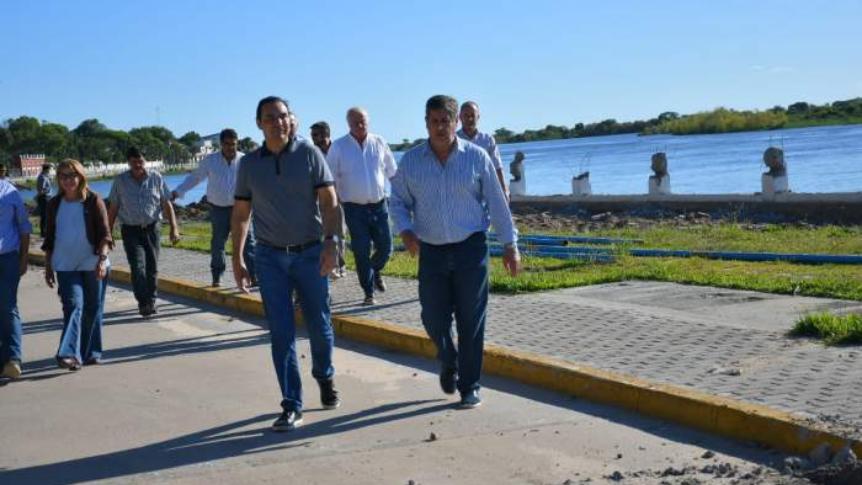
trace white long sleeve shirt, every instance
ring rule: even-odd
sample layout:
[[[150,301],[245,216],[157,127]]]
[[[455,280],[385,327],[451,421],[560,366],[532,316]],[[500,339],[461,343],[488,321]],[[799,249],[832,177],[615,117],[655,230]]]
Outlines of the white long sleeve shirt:
[[[207,201],[216,206],[226,207],[234,205],[234,196],[236,181],[236,176],[243,153],[238,151],[233,160],[229,161],[225,159],[224,154],[220,151],[206,156],[195,170],[191,172],[175,190],[181,199],[187,192],[204,180],[208,180],[206,193]]]
[[[326,157],[327,162],[335,180],[336,189],[339,199],[343,202],[362,204],[376,203],[385,197],[386,180],[395,175],[397,169],[394,157],[387,143],[382,137],[369,133],[361,146],[352,135],[348,134],[336,140],[332,144]]]

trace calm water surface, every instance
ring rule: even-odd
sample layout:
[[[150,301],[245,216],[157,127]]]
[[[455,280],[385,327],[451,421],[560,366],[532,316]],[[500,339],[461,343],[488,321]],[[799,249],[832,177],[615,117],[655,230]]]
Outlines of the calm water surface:
[[[524,151],[528,194],[534,195],[566,194],[571,192],[571,176],[589,169],[593,194],[637,194],[646,192],[651,153],[664,150],[668,155],[672,192],[689,194],[752,193],[760,191],[760,175],[765,169],[762,160],[763,151],[772,144],[784,148],[792,192],[862,192],[862,125],[855,125],[709,135],[672,136],[668,135],[647,136],[623,135],[500,145],[508,178],[508,165],[517,150]],[[182,205],[199,200],[206,193],[205,181],[177,202]],[[92,182],[91,187],[104,196],[109,193],[111,180]],[[170,175],[165,178],[171,190],[179,185],[185,175]],[[25,197],[32,197],[32,193],[25,192]]]

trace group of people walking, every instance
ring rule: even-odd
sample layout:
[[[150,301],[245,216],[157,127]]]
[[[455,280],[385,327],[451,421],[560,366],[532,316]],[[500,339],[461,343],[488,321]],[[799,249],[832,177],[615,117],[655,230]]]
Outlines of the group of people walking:
[[[489,288],[487,229],[492,223],[504,248],[503,265],[513,276],[519,272],[520,258],[499,155],[492,136],[478,132],[479,107],[472,101],[459,106],[453,97],[438,95],[428,99],[424,108],[428,140],[406,152],[398,165],[385,139],[369,131],[369,115],[363,108],[351,107],[345,116],[350,133],[333,141],[327,122],[313,123],[310,142],[298,134],[298,121],[285,100],[274,95],[259,100],[255,117],[264,139],[261,147],[245,155],[237,150],[237,132],[229,128],[220,133],[221,151],[210,155],[171,192],[158,172],[146,170],[142,154],[132,147],[127,154],[130,169],[114,179],[108,206],[88,188],[82,166],[74,160],[63,161],[56,172],[60,193],[47,202],[43,248],[46,253],[46,283],[59,286],[64,315],[64,329],[57,355],[58,365],[74,370],[100,361],[102,311],[114,223],[119,220],[140,315],[155,315],[160,222],[164,216],[171,226],[170,239],[175,243],[180,237],[172,202],[206,179],[212,229],[211,258],[212,286],[221,286],[226,265],[224,250],[229,234],[233,244],[232,265],[237,286],[242,292],[258,285],[271,335],[271,353],[281,394],[282,413],[272,426],[277,431],[290,430],[302,422],[303,397],[295,340],[294,306],[298,303],[307,326],[312,358],[312,374],[318,383],[321,403],[326,410],[338,407],[341,399],[334,383],[333,344],[328,278],[343,275],[345,236],[349,233],[358,281],[364,293],[363,305],[375,305],[386,286],[382,273],[393,249],[390,217],[410,256],[419,256],[419,294],[422,324],[439,351],[441,389],[448,394],[460,393],[459,407],[470,408],[481,405],[480,386],[485,319]],[[0,231],[14,231],[17,239],[0,237],[0,278],[16,281],[25,270],[30,227],[19,195],[0,183]],[[3,295],[0,361],[18,368],[3,375],[13,378],[20,374],[20,322],[12,293]],[[458,334],[457,346],[452,334],[453,317]]]

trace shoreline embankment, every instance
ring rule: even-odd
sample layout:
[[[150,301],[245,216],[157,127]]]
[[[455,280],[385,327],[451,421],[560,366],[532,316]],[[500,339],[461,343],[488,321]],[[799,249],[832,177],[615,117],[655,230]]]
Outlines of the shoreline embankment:
[[[515,215],[547,213],[551,215],[576,216],[588,219],[602,214],[611,213],[650,219],[676,217],[682,214],[699,213],[708,214],[714,219],[734,220],[761,223],[779,223],[803,221],[815,225],[829,224],[844,225],[862,224],[862,192],[847,192],[843,193],[788,193],[771,195],[753,194],[685,194],[663,195],[600,195],[578,196],[563,195],[549,196],[512,196],[511,207]]]

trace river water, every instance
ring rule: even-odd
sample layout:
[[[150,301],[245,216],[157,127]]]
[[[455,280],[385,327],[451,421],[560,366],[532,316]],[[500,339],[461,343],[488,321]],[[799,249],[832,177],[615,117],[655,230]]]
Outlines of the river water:
[[[566,194],[571,192],[571,177],[589,169],[593,194],[638,194],[647,192],[651,153],[664,150],[667,154],[673,193],[691,194],[752,193],[760,191],[760,174],[766,169],[761,160],[764,150],[771,145],[784,149],[791,189],[795,192],[862,192],[862,125],[805,128],[709,135],[692,135],[682,136],[660,135],[653,136],[621,135],[500,145],[506,173],[508,178],[508,165],[518,149],[526,154],[525,165],[528,195]],[[199,200],[205,193],[205,181],[177,202],[182,205]],[[92,188],[104,196],[109,192],[111,181],[104,180],[91,183]],[[185,175],[168,175],[165,179],[172,190],[182,181]],[[32,192],[24,192],[25,197],[32,197]]]

